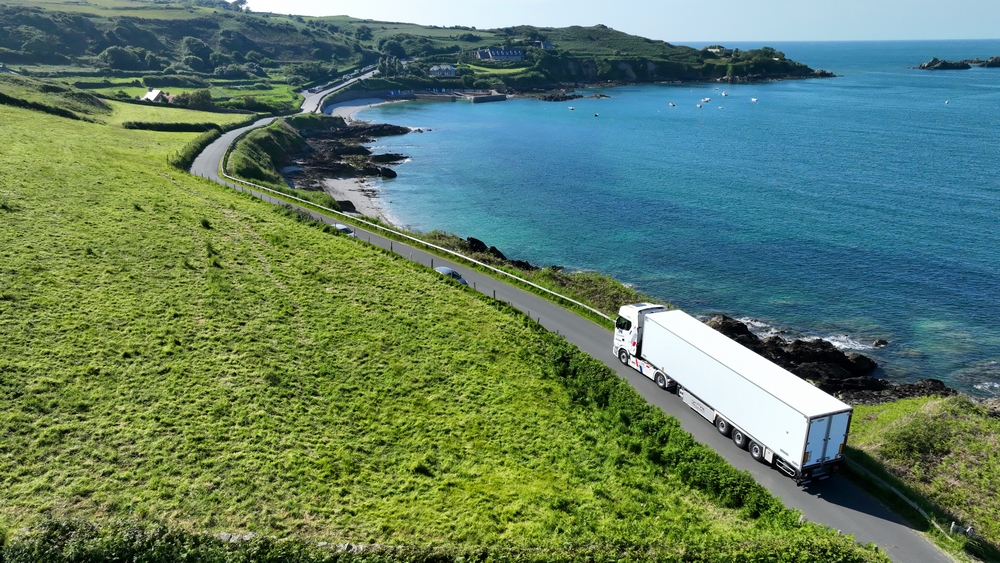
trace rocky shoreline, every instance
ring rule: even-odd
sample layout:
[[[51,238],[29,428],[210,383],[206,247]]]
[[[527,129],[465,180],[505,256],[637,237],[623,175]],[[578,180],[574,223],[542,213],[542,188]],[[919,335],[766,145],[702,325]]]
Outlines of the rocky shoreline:
[[[394,153],[376,154],[363,145],[375,142],[378,137],[410,134],[411,128],[387,124],[377,124],[353,122],[337,128],[299,131],[308,144],[305,149],[289,156],[294,166],[286,169],[284,175],[288,183],[298,189],[331,192],[331,183],[353,181],[361,184],[360,189],[351,189],[370,202],[377,197],[377,193],[366,185],[364,180],[370,178],[394,178],[398,175],[390,166],[406,160],[406,155]],[[378,208],[374,205],[363,205],[359,202],[349,201],[341,189],[339,193],[331,193],[345,211],[371,215]]]
[[[762,339],[752,333],[746,324],[724,315],[716,315],[705,323],[733,340],[850,405],[876,405],[901,399],[925,396],[950,396],[960,393],[937,379],[923,379],[914,383],[898,384],[872,375],[878,366],[874,360],[860,353],[842,351],[829,342],[821,339],[787,341],[777,335]]]

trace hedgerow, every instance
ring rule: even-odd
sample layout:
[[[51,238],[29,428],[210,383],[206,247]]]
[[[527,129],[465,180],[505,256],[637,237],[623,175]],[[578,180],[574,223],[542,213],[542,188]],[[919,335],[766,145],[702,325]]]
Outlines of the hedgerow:
[[[60,117],[78,120],[83,119],[73,112],[65,109],[13,97],[0,93],[0,104],[39,111]]]
[[[179,151],[170,157],[169,162],[171,165],[182,170],[188,170],[194,162],[198,155],[213,142],[222,136],[221,130],[212,130],[204,133],[193,140],[186,145]]]
[[[124,129],[135,129],[168,132],[205,132],[215,130],[222,131],[222,126],[218,124],[209,122],[203,123],[140,122],[133,121],[127,121],[121,124]]]

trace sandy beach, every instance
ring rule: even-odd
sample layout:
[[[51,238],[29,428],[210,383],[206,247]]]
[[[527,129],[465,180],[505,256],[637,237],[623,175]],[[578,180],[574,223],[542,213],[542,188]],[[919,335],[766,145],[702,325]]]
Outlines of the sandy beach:
[[[323,180],[323,190],[336,199],[344,212],[378,218],[387,223],[392,223],[378,203],[379,195],[378,188],[371,182],[362,178],[327,178]],[[325,110],[327,114],[342,117],[349,123],[354,121],[354,116],[361,110],[387,103],[394,103],[378,98],[369,98],[347,101],[331,105]]]
[[[381,219],[387,223],[391,223],[378,202],[379,196],[378,189],[372,184],[363,178],[324,178],[323,183],[323,190],[336,199],[343,212]]]
[[[365,99],[351,100],[330,105],[323,111],[330,115],[343,117],[346,121],[353,121],[356,113],[367,108],[382,104],[393,103],[380,98],[367,98]]]

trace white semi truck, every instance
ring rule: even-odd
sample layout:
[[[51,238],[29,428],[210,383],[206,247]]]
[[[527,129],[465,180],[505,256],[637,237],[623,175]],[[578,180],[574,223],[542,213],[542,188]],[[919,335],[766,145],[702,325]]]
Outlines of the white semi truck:
[[[675,389],[684,402],[716,427],[721,434],[731,437],[736,446],[748,450],[755,460],[774,466],[801,484],[830,476],[841,465],[852,414],[851,407],[685,313],[659,305],[641,303],[621,307],[614,332],[614,353],[621,362],[639,371],[664,389]]]

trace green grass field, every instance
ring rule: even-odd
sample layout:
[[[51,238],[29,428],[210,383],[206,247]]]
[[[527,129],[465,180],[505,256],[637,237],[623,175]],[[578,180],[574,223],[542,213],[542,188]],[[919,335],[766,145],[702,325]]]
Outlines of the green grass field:
[[[852,445],[882,465],[892,476],[964,525],[974,525],[982,537],[995,545],[1000,545],[1000,520],[996,517],[1000,510],[1000,442],[1000,419],[988,416],[982,408],[962,397],[907,399],[875,407],[856,406],[851,435]]]
[[[53,10],[75,12],[107,17],[133,17],[157,19],[188,19],[207,15],[219,11],[209,8],[187,5],[182,2],[173,3],[159,2],[138,2],[134,0],[87,0],[83,1],[51,0],[6,0],[5,4]]]
[[[106,101],[112,108],[112,113],[102,121],[110,125],[120,125],[125,122],[132,121],[141,122],[178,123],[201,123],[212,122],[224,125],[241,122],[247,119],[247,114],[235,113],[222,113],[206,112],[154,104],[142,105],[110,101]]]
[[[293,215],[167,167],[165,158],[196,135],[129,130],[0,106],[0,123],[9,147],[0,154],[0,453],[0,529],[17,529],[50,515],[107,521],[119,517],[154,519],[188,530],[258,531],[266,534],[411,545],[628,546],[675,554],[713,554],[798,552],[788,560],[813,561],[821,551],[847,561],[884,560],[819,527],[795,524],[795,516],[777,508],[754,508],[706,486],[731,471],[715,454],[694,445],[673,420],[651,409],[609,372],[598,394],[567,384],[567,374],[605,372],[520,315],[414,264],[295,219]],[[709,461],[721,474],[697,472],[692,468]],[[735,490],[753,490],[742,477],[730,482]],[[652,436],[667,449],[647,451]],[[772,506],[766,496],[758,498],[753,506]]]

